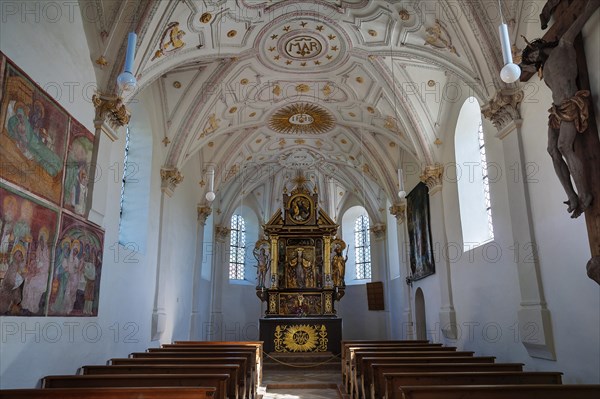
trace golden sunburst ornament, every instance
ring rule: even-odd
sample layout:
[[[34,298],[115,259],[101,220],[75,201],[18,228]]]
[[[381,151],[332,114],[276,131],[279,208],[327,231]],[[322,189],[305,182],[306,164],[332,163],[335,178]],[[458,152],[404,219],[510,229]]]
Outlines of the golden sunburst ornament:
[[[309,325],[295,325],[289,327],[284,333],[283,344],[291,352],[308,352],[313,351],[317,348],[318,339],[317,332],[313,326]]]
[[[320,134],[325,133],[334,127],[334,119],[332,115],[324,109],[315,104],[305,103],[294,103],[280,109],[274,113],[269,122],[269,127],[275,131],[284,134]]]

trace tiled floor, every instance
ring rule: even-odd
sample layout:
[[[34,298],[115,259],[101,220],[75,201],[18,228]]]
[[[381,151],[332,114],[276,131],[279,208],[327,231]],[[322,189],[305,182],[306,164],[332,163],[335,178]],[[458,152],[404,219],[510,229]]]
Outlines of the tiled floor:
[[[337,387],[341,382],[341,374],[339,370],[316,370],[297,368],[298,369],[276,370],[264,370],[263,381],[263,386],[259,388],[259,394],[263,394],[263,399],[339,399]]]

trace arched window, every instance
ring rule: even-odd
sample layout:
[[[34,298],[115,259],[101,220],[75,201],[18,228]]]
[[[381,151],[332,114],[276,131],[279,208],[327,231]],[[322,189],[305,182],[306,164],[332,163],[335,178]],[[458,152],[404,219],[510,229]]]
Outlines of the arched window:
[[[464,249],[468,250],[492,240],[494,237],[487,162],[480,106],[475,97],[471,97],[466,100],[461,109],[457,122],[455,137],[455,152],[457,168],[457,180],[460,215],[462,228]]]
[[[245,223],[244,218],[240,215],[234,214],[231,219],[230,248],[229,273],[229,280],[244,280],[245,271],[244,264],[245,254],[246,236]]]
[[[361,215],[356,219],[354,228],[355,250],[356,256],[355,260],[356,270],[356,279],[371,279],[371,265],[370,246],[369,223],[369,219],[367,215]]]

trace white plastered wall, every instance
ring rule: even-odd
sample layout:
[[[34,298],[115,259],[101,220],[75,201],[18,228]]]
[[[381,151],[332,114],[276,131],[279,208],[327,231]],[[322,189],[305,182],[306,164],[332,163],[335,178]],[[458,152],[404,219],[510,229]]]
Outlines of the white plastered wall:
[[[101,138],[98,161],[100,172],[97,176],[90,219],[105,229],[105,237],[98,317],[0,317],[0,388],[34,388],[42,376],[54,374],[75,374],[80,366],[87,364],[104,364],[110,357],[126,357],[129,353],[143,350],[158,343],[150,340],[153,303],[156,276],[159,220],[153,216],[159,214],[161,191],[160,168],[165,155],[161,130],[137,132],[141,134],[153,134],[154,145],[147,164],[139,164],[140,168],[150,168],[151,190],[149,201],[146,253],[129,254],[118,244],[120,183],[121,179],[115,171],[123,171],[124,129],[120,129],[120,140],[112,142],[104,134]],[[11,15],[3,14],[0,26],[0,49],[88,129],[93,132],[94,107],[90,101],[95,89],[95,75],[78,10],[68,12],[72,4],[52,3],[63,7],[61,17],[49,19],[43,12]],[[168,234],[163,234],[165,247],[170,247],[165,307],[168,328],[160,339],[164,342],[188,338],[190,317],[191,277],[195,255],[197,184],[198,163],[190,162],[182,171],[185,177],[172,198],[166,199],[165,212],[169,213]],[[134,118],[154,114],[152,100],[142,98],[132,108]],[[153,118],[148,125],[158,126]]]

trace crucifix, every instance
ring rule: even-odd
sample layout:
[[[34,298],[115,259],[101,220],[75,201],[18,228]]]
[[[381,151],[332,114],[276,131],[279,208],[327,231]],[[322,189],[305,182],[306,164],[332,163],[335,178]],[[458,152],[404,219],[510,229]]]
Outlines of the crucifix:
[[[523,52],[521,66],[524,72],[520,81],[525,82],[537,71],[539,76],[552,91],[553,103],[550,109],[548,132],[548,151],[552,158],[555,171],[567,195],[567,209],[573,219],[585,213],[589,242],[592,256],[587,265],[587,272],[589,277],[600,284],[600,143],[591,98],[587,68],[582,39],[580,32],[585,23],[600,5],[597,0],[549,0],[539,18],[544,30],[553,14],[554,22],[543,38],[528,43]]]

